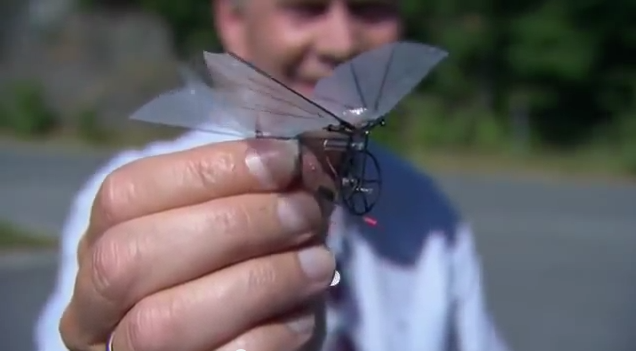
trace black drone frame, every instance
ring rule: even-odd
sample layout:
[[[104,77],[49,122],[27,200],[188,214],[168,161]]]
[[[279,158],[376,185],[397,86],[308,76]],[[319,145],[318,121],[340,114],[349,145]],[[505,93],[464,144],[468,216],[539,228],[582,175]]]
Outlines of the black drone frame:
[[[383,117],[358,127],[339,117],[324,107],[289,87],[268,73],[232,52],[227,52],[230,56],[250,66],[256,71],[274,81],[295,95],[320,109],[340,123],[336,125],[331,125],[323,130],[340,135],[344,138],[332,137],[325,138],[323,145],[323,151],[335,151],[343,153],[341,161],[335,167],[327,157],[327,162],[337,180],[337,190],[342,204],[352,215],[363,216],[372,210],[380,197],[382,182],[381,170],[378,160],[368,149],[368,142],[371,131],[378,126],[384,126],[386,122]],[[369,161],[373,172],[378,175],[376,179],[366,177]],[[259,126],[255,126],[256,137],[268,138],[261,133]]]
[[[369,138],[372,130],[376,127],[385,125],[385,120],[382,118],[368,123],[359,128],[349,125],[342,124],[337,126],[330,126],[325,130],[342,135],[344,138],[326,138],[323,144],[324,151],[336,151],[342,153],[342,158],[336,167],[330,165],[339,179],[338,192],[343,205],[353,214],[359,216],[365,215],[373,209],[380,196],[382,185],[382,177],[381,170],[378,160],[368,149]],[[370,166],[370,174],[376,174],[375,178],[367,174]]]

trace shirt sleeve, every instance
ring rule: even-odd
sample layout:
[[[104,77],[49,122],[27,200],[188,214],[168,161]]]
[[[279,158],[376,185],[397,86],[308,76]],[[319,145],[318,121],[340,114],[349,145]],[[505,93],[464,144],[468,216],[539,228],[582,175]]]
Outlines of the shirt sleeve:
[[[482,279],[481,269],[478,255],[475,246],[472,230],[467,226],[463,226],[457,233],[451,255],[451,295],[453,303],[454,315],[452,326],[455,347],[462,351],[509,351],[509,347],[501,337],[487,308]]]
[[[137,158],[136,152],[123,152],[114,158],[104,167],[95,173],[74,198],[60,236],[59,263],[55,285],[39,316],[35,326],[34,339],[36,351],[68,351],[61,339],[59,331],[59,322],[65,308],[70,300],[73,293],[78,266],[77,261],[77,250],[80,239],[87,228],[93,201],[105,177],[116,168]]]

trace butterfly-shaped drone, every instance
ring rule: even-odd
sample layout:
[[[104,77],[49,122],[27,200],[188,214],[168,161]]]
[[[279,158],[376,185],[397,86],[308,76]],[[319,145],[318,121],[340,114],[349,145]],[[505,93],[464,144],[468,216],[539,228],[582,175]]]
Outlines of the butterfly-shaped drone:
[[[184,87],[161,95],[144,105],[132,115],[132,119],[211,132],[247,137],[291,139],[310,132],[321,131],[330,132],[321,144],[325,151],[340,151],[343,159],[332,170],[338,186],[339,201],[351,214],[363,216],[370,212],[379,199],[382,181],[378,161],[368,149],[369,136],[375,127],[385,125],[385,117],[406,95],[410,93],[429,72],[447,56],[447,51],[428,45],[404,41],[391,43],[363,53],[336,67],[331,75],[318,81],[312,96],[303,96],[252,64],[232,53],[203,53],[207,77],[195,75],[192,70],[184,71],[187,83]],[[212,84],[205,83],[203,79],[210,79]]]

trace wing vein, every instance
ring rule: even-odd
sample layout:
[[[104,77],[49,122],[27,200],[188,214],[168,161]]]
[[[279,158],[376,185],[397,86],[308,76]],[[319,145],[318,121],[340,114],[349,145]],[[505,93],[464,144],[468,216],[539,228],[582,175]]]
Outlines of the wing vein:
[[[362,105],[362,107],[366,109],[368,107],[361,89],[359,80],[354,65],[355,67],[355,61],[352,61],[350,65],[350,71],[352,75],[352,77],[354,81],[354,85],[357,93],[361,101]]]
[[[356,128],[350,124],[350,123],[335,115],[326,109],[322,106],[316,103],[299,93],[284,84],[271,75],[262,70],[256,66],[251,64],[239,56],[233,53],[229,52],[230,55],[241,62],[247,65],[257,72],[272,80],[279,86],[283,88],[294,95],[298,97],[307,103],[314,106],[323,112],[332,117],[337,121],[349,128]]]
[[[268,91],[258,89],[248,88],[257,93],[267,96],[271,99],[279,102],[288,104],[288,105],[296,108],[304,112],[314,115],[311,111],[306,111],[303,107],[296,104],[288,100],[275,95]],[[260,88],[266,89],[272,87],[267,87],[259,81],[253,78],[248,78],[252,83]],[[317,113],[317,117],[322,118],[326,118],[322,115]],[[306,115],[305,118],[310,119]]]
[[[378,90],[378,93],[374,103],[374,108],[376,111],[379,107],[379,104],[382,97],[383,91],[387,80],[388,74],[389,73],[393,62],[393,58],[395,53],[395,46],[392,46],[389,55],[388,61],[384,71],[380,86]]]

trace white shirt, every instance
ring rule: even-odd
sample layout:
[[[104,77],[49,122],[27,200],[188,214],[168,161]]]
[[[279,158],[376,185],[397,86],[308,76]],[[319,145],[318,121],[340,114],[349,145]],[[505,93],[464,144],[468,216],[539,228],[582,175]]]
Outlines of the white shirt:
[[[347,274],[358,304],[358,321],[352,333],[360,351],[445,351],[449,349],[449,334],[456,334],[455,343],[460,351],[508,351],[507,346],[500,338],[485,305],[479,262],[469,226],[462,222],[452,206],[431,179],[406,162],[373,144],[372,149],[382,167],[383,179],[382,196],[371,214],[378,222],[377,226],[358,225],[355,219],[333,221],[342,224],[332,228],[334,240],[328,245],[338,251],[338,238],[347,234],[354,252]],[[143,157],[183,150],[209,143],[233,139],[232,137],[193,131],[175,140],[152,143],[141,150],[131,150],[120,153],[94,174],[75,198],[61,236],[60,266],[56,286],[37,322],[35,335],[37,351],[66,351],[59,334],[58,327],[62,312],[72,295],[77,269],[76,253],[79,240],[87,226],[93,200],[105,176],[122,165]],[[328,326],[333,327],[339,322],[337,314],[329,313]],[[333,215],[343,217],[341,212]]]

